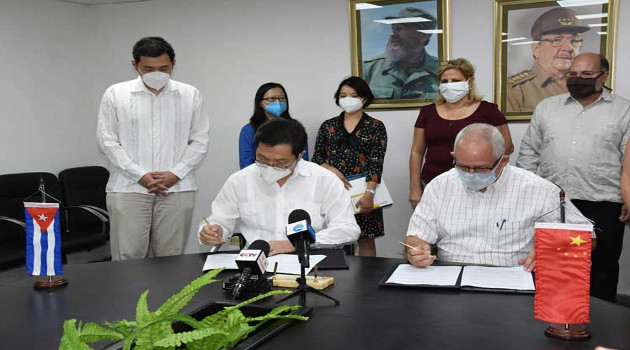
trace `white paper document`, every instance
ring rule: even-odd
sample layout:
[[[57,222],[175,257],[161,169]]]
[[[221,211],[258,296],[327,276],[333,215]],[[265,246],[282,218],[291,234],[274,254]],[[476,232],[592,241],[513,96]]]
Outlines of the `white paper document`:
[[[235,261],[238,254],[208,254],[202,270],[203,271],[220,268],[231,269],[239,269]]]
[[[298,259],[296,255],[286,254],[279,254],[268,258],[268,266],[266,270],[268,272],[273,272],[275,262],[278,262],[278,268],[277,273],[290,274],[294,274],[299,275],[301,272],[301,267]],[[237,270],[238,268],[236,261],[238,254],[209,254],[207,257],[202,270],[203,271],[219,268],[232,269]],[[310,268],[306,269],[305,272],[307,274],[320,262],[326,258],[326,255],[310,255]]]
[[[396,270],[392,274],[386,282],[405,285],[420,285],[443,286],[455,286],[461,270],[462,266],[429,266],[425,268],[421,268],[408,264],[400,264]]]
[[[519,290],[535,290],[532,274],[524,270],[522,266],[516,267],[494,267],[472,266],[465,266],[462,275],[461,286],[470,286],[484,288],[493,288]]]
[[[293,274],[297,275],[301,274],[301,266],[298,259],[297,255],[285,254],[278,254],[268,258],[269,263],[267,268],[267,272],[273,272],[275,262],[278,262],[278,268],[277,273],[289,274]],[[310,255],[309,260],[309,268],[305,269],[305,273],[309,274],[312,269],[320,262],[326,258],[326,255]]]
[[[356,205],[359,200],[364,194],[367,188],[366,177],[365,175],[361,176],[355,176],[347,177],[352,187],[349,190],[352,203],[356,213],[360,212],[356,207]],[[393,204],[393,200],[388,190],[384,180],[381,179],[381,183],[378,184],[375,190],[376,193],[373,200],[375,209],[381,207],[385,207],[389,206]]]

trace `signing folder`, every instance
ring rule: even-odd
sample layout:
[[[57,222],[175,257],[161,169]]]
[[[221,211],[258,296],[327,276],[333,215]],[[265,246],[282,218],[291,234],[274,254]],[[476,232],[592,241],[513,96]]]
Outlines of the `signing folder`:
[[[394,267],[392,272],[383,279],[380,285],[385,286],[401,286],[425,288],[447,288],[469,290],[526,293],[534,293],[535,289],[532,273],[523,270],[522,266],[514,267],[463,266],[430,266],[426,268],[421,268],[408,264],[401,264]]]
[[[358,174],[356,175],[348,176],[347,179],[352,186],[349,190],[351,199],[355,213],[359,212],[356,205],[359,200],[364,194],[367,188],[366,178],[366,174]],[[394,203],[391,196],[384,181],[381,178],[381,183],[377,184],[374,197],[374,209],[390,206]]]

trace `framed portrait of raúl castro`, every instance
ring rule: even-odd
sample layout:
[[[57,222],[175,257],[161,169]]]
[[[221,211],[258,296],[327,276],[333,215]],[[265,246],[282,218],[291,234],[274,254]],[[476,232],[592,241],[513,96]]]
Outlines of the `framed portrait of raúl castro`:
[[[613,77],[616,28],[618,8],[617,0],[572,0],[560,1],[538,0],[495,0],[495,72],[494,89],[495,101],[508,120],[529,120],[538,102],[548,97],[568,92],[565,77],[574,58],[581,53],[598,53],[606,57],[610,64],[610,74],[606,86],[613,88]]]
[[[449,34],[450,0],[403,1],[399,0],[379,0],[367,2],[349,0],[351,46],[352,74],[363,78],[369,85],[376,98],[369,109],[415,108],[432,102],[438,93],[439,83],[437,73],[439,62],[449,59]]]

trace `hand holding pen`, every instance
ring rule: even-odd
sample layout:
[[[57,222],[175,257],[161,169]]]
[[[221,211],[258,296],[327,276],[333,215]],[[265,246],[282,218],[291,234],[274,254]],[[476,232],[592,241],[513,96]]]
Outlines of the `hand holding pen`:
[[[199,237],[202,244],[207,245],[215,245],[223,243],[223,231],[221,225],[211,224],[206,217],[203,217],[205,224],[200,232]]]
[[[428,244],[421,245],[420,247],[415,247],[402,242],[397,242],[408,248],[407,253],[407,257],[410,263],[416,266],[421,267],[427,267],[433,264],[434,260],[438,260],[436,256],[430,254],[430,245]]]

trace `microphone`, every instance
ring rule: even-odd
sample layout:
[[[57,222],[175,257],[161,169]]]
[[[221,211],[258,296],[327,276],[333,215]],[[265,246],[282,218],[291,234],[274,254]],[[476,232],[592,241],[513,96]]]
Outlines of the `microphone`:
[[[242,271],[238,279],[234,284],[232,295],[233,299],[237,299],[246,287],[248,281],[252,275],[259,276],[264,275],[265,272],[268,265],[267,256],[269,254],[270,246],[265,240],[256,240],[246,249],[242,249],[235,261],[240,270]]]
[[[294,246],[298,236],[301,235],[306,240],[310,243],[315,243],[316,237],[315,232],[310,223],[311,223],[310,215],[305,211],[301,209],[296,209],[291,212],[288,219],[287,236]]]
[[[309,244],[316,241],[315,232],[310,223],[310,215],[305,211],[301,209],[296,209],[290,213],[288,220],[287,231],[287,237],[296,249],[296,253],[302,266],[309,267],[310,263],[310,248]]]

